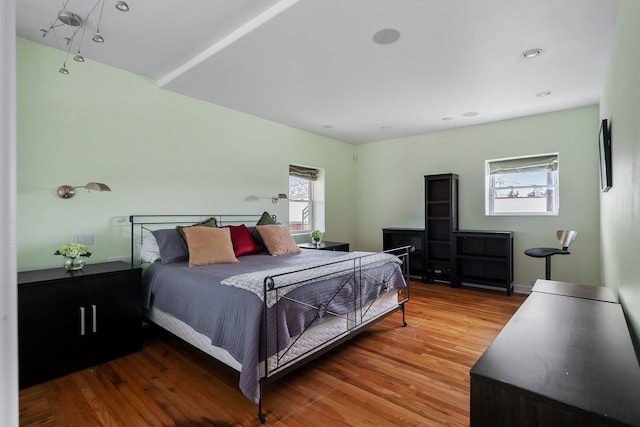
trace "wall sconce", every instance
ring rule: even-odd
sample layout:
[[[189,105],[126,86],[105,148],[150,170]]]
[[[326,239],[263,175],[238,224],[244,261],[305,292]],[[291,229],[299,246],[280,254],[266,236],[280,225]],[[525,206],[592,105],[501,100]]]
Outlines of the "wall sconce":
[[[288,198],[287,194],[283,193],[280,193],[272,197],[272,202],[273,204],[277,204],[280,200],[281,199],[286,199]]]
[[[74,196],[76,192],[75,191],[76,188],[86,188],[87,190],[102,191],[112,191],[107,185],[103,183],[94,182],[90,182],[83,186],[75,186],[75,187],[67,185],[63,185],[57,188],[57,193],[60,198],[66,199],[70,198]]]

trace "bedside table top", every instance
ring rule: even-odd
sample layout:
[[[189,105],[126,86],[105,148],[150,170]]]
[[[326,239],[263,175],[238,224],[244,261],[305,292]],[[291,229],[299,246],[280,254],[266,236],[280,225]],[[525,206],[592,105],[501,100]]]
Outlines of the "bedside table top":
[[[310,242],[298,243],[298,247],[305,249],[321,249],[330,250],[341,247],[349,248],[349,243],[325,241],[321,241],[318,245]]]
[[[118,261],[112,262],[104,262],[100,263],[86,264],[82,270],[70,271],[65,270],[62,264],[58,267],[46,269],[18,272],[18,285],[45,281],[58,280],[104,274],[129,270],[141,270],[141,267],[132,267],[130,263]]]

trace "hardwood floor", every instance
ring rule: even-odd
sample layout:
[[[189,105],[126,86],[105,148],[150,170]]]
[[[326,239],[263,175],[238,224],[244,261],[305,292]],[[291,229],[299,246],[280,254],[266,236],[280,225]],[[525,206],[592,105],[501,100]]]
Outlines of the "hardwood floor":
[[[447,286],[412,283],[411,300],[406,307],[407,327],[400,327],[401,313],[393,314],[343,346],[339,352],[331,352],[277,381],[265,386],[263,404],[267,417],[266,425],[291,426],[465,426],[469,424],[469,370],[526,297],[518,294],[508,297],[504,293],[463,288],[453,289]],[[57,379],[21,390],[19,396],[20,426],[258,426],[257,407],[239,392],[237,374],[230,372],[173,338],[148,330],[142,351]]]

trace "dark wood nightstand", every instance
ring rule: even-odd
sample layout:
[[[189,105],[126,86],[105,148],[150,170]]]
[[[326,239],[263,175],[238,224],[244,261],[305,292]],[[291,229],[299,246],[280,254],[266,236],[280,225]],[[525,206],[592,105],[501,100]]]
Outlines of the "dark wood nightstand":
[[[323,241],[316,245],[310,242],[302,243],[297,244],[299,247],[305,249],[316,249],[323,250],[340,251],[349,252],[349,248],[350,244],[348,243]]]
[[[141,270],[123,262],[86,264],[83,270],[68,272],[61,266],[57,268],[22,272],[18,273],[19,382],[22,388],[58,377],[141,349],[142,337]]]

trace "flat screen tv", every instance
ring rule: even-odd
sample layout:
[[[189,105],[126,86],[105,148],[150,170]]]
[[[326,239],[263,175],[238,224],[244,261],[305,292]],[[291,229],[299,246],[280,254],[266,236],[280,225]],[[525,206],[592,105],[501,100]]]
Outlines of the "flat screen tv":
[[[599,147],[600,169],[600,175],[601,191],[604,192],[608,191],[612,185],[612,161],[611,138],[610,128],[609,128],[607,119],[603,119],[601,123],[599,135]]]

